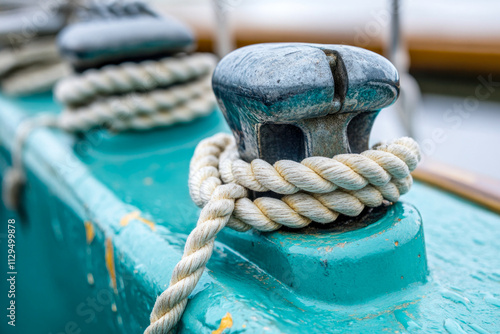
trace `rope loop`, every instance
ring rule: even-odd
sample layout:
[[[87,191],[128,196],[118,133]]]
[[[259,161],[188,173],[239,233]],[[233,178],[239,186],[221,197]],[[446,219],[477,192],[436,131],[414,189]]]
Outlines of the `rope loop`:
[[[240,159],[233,136],[226,134],[218,134],[199,142],[190,164],[189,179],[189,190],[192,199],[202,210],[195,229],[189,234],[184,250],[184,255],[174,269],[169,287],[157,299],[150,316],[151,324],[144,333],[169,333],[181,318],[188,297],[197,284],[212,253],[216,235],[226,226],[239,231],[246,231],[252,228],[265,232],[277,230],[282,226],[301,228],[315,222],[326,224],[334,221],[341,215],[358,216],[365,207],[377,207],[389,202],[396,202],[401,195],[409,191],[412,183],[411,173],[416,167],[421,158],[419,146],[413,139],[406,137],[386,143],[376,145],[371,149],[358,154],[343,154],[332,157],[309,157],[300,162],[285,160],[278,161],[273,165],[259,159],[254,160],[249,163]],[[248,198],[249,191],[262,192],[271,191],[284,196],[280,199],[261,196],[253,200]]]

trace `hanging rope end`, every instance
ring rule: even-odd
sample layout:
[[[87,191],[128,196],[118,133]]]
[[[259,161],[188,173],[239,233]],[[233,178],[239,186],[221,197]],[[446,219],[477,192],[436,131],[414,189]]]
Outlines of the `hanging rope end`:
[[[16,211],[19,210],[21,193],[24,187],[26,180],[24,173],[22,170],[15,168],[11,168],[6,171],[3,181],[2,188],[2,199],[6,207],[10,210]]]

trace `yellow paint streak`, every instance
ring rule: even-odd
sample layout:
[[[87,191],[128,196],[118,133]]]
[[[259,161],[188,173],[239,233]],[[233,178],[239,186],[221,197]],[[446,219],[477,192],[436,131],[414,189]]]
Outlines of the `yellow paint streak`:
[[[127,214],[123,216],[120,220],[120,225],[124,227],[128,225],[132,220],[136,219],[147,225],[152,231],[156,231],[156,227],[155,223],[140,216],[140,212],[138,211],[134,211],[132,212]]]
[[[127,214],[123,216],[120,220],[120,225],[124,227],[128,225],[129,224],[131,220],[136,219],[141,216],[139,211],[134,211],[132,212]]]
[[[108,272],[110,276],[112,286],[115,292],[116,294],[117,292],[117,288],[116,275],[114,259],[114,250],[112,240],[111,238],[107,238],[105,242],[105,261]]]
[[[222,334],[223,331],[228,328],[231,328],[233,324],[232,318],[230,313],[228,312],[221,320],[219,327],[217,330],[212,331],[212,334]]]
[[[145,224],[149,227],[150,227],[151,230],[154,231],[156,230],[156,226],[153,222],[146,219],[142,217],[140,217],[136,218]]]
[[[91,244],[95,236],[95,232],[94,225],[89,221],[85,221],[84,224],[86,234],[86,238],[87,244]]]

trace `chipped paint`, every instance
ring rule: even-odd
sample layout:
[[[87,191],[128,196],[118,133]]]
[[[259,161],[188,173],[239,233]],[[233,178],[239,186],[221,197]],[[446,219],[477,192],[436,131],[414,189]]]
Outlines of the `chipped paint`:
[[[114,250],[112,240],[111,238],[106,238],[105,245],[105,259],[106,267],[108,271],[110,277],[111,285],[114,290],[115,293],[117,293],[117,286],[116,275],[114,259]]]
[[[233,326],[233,322],[231,314],[228,312],[221,320],[219,327],[216,330],[212,331],[212,334],[222,334],[225,329],[230,328]]]
[[[155,223],[142,217],[139,211],[133,211],[123,216],[120,220],[120,225],[123,227],[127,226],[131,221],[135,219],[140,221],[149,227],[152,231],[156,231],[156,227]]]
[[[84,224],[86,235],[86,243],[90,245],[94,239],[95,235],[95,231],[94,226],[91,221],[85,221]]]
[[[130,222],[131,220],[136,219],[141,216],[139,211],[134,211],[124,215],[120,220],[120,225],[123,227],[127,226]]]
[[[145,224],[149,227],[150,227],[151,230],[154,231],[156,230],[156,226],[153,222],[146,219],[142,217],[140,217],[136,218]]]
[[[410,302],[409,302],[394,306],[395,307],[391,310],[384,310],[384,311],[368,315],[360,318],[353,314],[351,317],[354,318],[359,321],[376,318],[384,314],[387,314],[392,312],[395,310],[399,310],[404,309],[411,305],[413,305],[417,303],[422,299],[418,298]]]

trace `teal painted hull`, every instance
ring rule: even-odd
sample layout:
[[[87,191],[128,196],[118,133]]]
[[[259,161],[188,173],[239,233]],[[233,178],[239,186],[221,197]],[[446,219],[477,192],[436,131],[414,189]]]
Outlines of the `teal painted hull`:
[[[2,314],[1,333],[140,333],[149,324],[149,313],[157,295],[166,288],[174,266],[181,257],[186,236],[195,225],[200,210],[189,199],[187,184],[189,160],[198,141],[220,131],[229,131],[218,112],[192,123],[145,133],[110,134],[106,132],[94,132],[80,139],[56,131],[38,130],[28,140],[24,156],[29,180],[23,199],[26,217],[22,218],[1,206],[1,256],[7,258],[6,227],[7,219],[16,218],[16,328],[10,327]],[[297,262],[284,259],[266,259],[252,243],[259,242],[271,252],[294,254],[320,239],[328,246],[359,238],[359,230],[348,236],[325,232],[320,236],[302,235],[288,231],[279,231],[263,235],[250,231],[242,235],[230,230],[223,231],[207,270],[192,296],[179,327],[181,333],[210,333],[218,328],[222,318],[229,312],[233,323],[223,333],[407,333],[500,333],[500,216],[465,200],[417,182],[411,191],[378,222],[364,229],[388,234],[391,212],[404,222],[416,222],[419,216],[411,207],[418,208],[424,225],[428,269],[422,259],[417,273],[424,271],[424,277],[412,277],[411,269],[393,279],[380,291],[357,289],[344,298],[331,286],[339,284],[337,266],[328,269],[333,278],[320,280],[324,272],[310,271],[299,287],[283,276],[278,263],[288,263],[293,269]],[[27,113],[60,110],[48,94],[18,100],[0,98],[0,175],[9,164],[13,130]],[[410,248],[411,252],[422,256],[423,237],[421,224],[411,232],[403,225],[405,235],[412,233],[422,243]],[[340,250],[322,250],[309,256],[334,261]],[[138,210],[143,220],[133,219],[127,223],[124,217]],[[370,275],[365,273],[360,287],[370,283]],[[408,259],[408,266],[413,266],[419,259]],[[9,291],[4,278],[0,290]],[[332,292],[331,296],[321,295],[321,289]],[[2,291],[2,305],[9,302]],[[406,279],[415,283],[407,285],[400,282]],[[390,245],[401,246],[391,238]],[[156,223],[153,228],[144,221]]]

